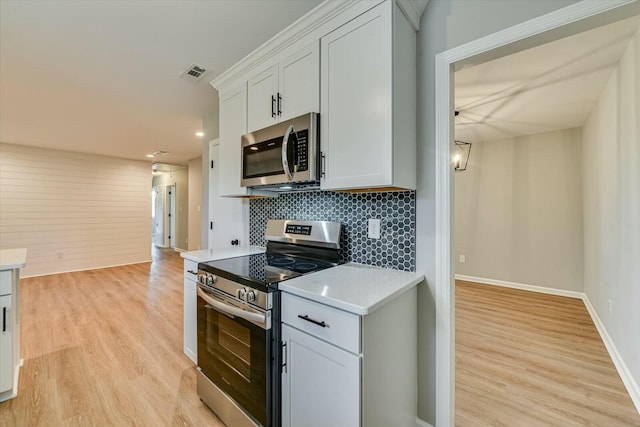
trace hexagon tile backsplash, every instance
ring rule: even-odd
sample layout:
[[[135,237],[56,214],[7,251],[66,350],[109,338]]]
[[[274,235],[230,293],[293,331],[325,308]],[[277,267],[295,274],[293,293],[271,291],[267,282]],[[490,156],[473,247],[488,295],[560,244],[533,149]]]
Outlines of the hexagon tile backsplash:
[[[340,193],[318,191],[282,194],[274,198],[251,199],[250,204],[250,244],[262,246],[267,245],[263,237],[268,219],[319,220],[339,222],[343,224],[340,254],[341,261],[348,261],[408,271],[415,271],[416,261],[416,239],[415,235],[416,215],[415,191],[375,193]],[[381,239],[368,239],[368,220],[371,218],[381,219]]]

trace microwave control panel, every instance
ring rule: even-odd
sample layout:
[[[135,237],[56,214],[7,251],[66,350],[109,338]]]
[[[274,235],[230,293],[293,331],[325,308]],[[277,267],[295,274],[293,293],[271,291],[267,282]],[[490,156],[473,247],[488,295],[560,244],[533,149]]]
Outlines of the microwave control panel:
[[[297,139],[296,142],[296,151],[297,156],[296,163],[296,171],[299,172],[308,170],[308,131],[307,129],[296,132]]]

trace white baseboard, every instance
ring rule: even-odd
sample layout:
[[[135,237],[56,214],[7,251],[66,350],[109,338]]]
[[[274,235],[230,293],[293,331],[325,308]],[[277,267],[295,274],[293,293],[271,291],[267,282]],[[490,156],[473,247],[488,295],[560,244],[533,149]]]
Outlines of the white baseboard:
[[[481,278],[456,274],[455,279],[460,280],[498,286],[568,297],[580,299],[582,300],[611,358],[613,363],[627,390],[638,412],[640,413],[640,387],[631,374],[627,366],[597,313],[587,296],[581,292],[563,290],[504,281],[491,279]]]
[[[470,276],[456,274],[454,279],[473,282],[484,284],[493,285],[535,292],[573,298],[579,299],[583,299],[584,294],[581,292],[558,289],[518,283],[492,279],[482,278]]]
[[[419,418],[416,418],[416,425],[419,427],[433,427],[433,426],[425,421]]]
[[[595,309],[586,295],[584,295],[583,301],[601,337],[618,373],[620,376],[639,414],[640,414],[640,387],[631,374],[626,364],[622,358],[618,350],[599,317]]]
[[[173,248],[175,252],[186,252],[186,250],[185,249],[177,248],[179,247],[175,247]]]

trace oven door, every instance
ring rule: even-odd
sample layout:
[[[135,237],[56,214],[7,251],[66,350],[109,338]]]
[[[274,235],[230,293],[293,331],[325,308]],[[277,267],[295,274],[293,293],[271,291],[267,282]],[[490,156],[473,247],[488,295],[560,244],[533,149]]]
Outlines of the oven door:
[[[198,364],[204,374],[258,422],[266,427],[268,418],[268,370],[270,366],[271,321],[270,312],[261,310],[233,300],[221,293],[198,286],[197,312],[198,356]]]

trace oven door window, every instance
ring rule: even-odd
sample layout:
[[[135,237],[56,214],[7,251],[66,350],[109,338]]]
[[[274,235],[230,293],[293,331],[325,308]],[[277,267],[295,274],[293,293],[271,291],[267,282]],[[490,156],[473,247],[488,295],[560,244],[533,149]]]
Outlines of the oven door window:
[[[282,137],[280,137],[243,147],[243,179],[285,174],[282,160]]]
[[[263,329],[249,321],[222,313],[198,297],[198,325],[197,329],[198,337],[198,363],[203,373],[258,421],[266,426],[267,418],[267,371],[270,358],[267,345],[270,331]]]

